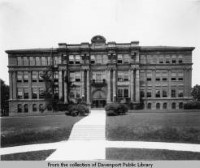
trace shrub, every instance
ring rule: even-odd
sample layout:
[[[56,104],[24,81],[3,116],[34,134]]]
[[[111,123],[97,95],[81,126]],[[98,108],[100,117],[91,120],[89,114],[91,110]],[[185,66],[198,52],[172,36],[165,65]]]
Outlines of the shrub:
[[[69,105],[68,108],[68,112],[64,113],[67,115],[75,116],[79,115],[83,115],[81,116],[89,114],[89,110],[87,106],[83,104],[75,104],[73,105]]]
[[[200,109],[200,102],[198,101],[192,101],[184,104],[184,109]]]
[[[124,114],[128,111],[128,107],[124,104],[115,103],[111,103],[111,104],[106,105],[105,110],[106,110],[106,114],[109,116],[113,116],[117,115]]]

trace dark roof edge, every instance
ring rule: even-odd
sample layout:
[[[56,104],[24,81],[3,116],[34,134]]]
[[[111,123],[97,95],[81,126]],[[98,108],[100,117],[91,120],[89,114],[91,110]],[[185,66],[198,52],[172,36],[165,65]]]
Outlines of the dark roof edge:
[[[8,50],[4,51],[8,54],[21,53],[38,53],[49,52],[53,52],[57,51],[57,48],[37,48],[33,49],[20,49],[12,50]]]
[[[187,51],[192,51],[196,48],[194,47],[187,47],[173,46],[140,46],[140,50],[143,51],[152,51],[156,50],[161,51],[159,50],[164,51],[162,50],[171,51],[180,51],[178,50]]]

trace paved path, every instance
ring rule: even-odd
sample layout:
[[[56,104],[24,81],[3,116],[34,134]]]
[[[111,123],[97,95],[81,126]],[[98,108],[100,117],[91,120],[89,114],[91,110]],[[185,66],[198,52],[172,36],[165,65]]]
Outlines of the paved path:
[[[192,144],[176,143],[154,142],[130,141],[105,141],[105,110],[92,110],[91,114],[78,122],[74,126],[68,141],[64,141],[53,143],[39,144],[27,145],[12,147],[0,148],[0,155],[10,154],[14,153],[18,153],[34,151],[53,149],[57,149],[54,153],[47,158],[47,160],[91,160],[106,159],[106,148],[129,148],[152,149],[160,149],[180,151],[200,152],[200,144]]]

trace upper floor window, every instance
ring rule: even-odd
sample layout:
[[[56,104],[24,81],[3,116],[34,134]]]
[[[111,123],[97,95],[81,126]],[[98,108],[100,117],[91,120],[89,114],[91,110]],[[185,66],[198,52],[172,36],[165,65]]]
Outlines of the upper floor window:
[[[173,89],[171,91],[171,97],[176,97],[176,91],[177,90]]]
[[[44,88],[39,88],[39,98],[42,99],[44,98]]]
[[[22,99],[23,97],[23,89],[22,88],[18,88],[17,91],[17,99]]]
[[[38,73],[35,71],[33,71],[32,74],[32,82],[37,82],[37,77]]]
[[[122,64],[122,55],[120,54],[119,53],[117,63],[120,64]]]
[[[35,60],[36,62],[35,58],[36,57],[30,57],[30,66],[35,66]]]
[[[29,61],[28,57],[24,57],[24,66],[28,66],[29,65]]]
[[[160,97],[160,90],[156,90],[156,94],[155,97]]]
[[[47,65],[47,61],[46,57],[42,57],[41,59],[42,61],[42,65],[45,66]]]
[[[168,56],[166,56],[166,64],[169,64],[170,62],[170,57]]]
[[[73,55],[70,55],[69,58],[69,64],[74,64],[74,59]]]
[[[37,99],[37,88],[32,88],[32,99]]]
[[[36,65],[39,66],[40,66],[40,57],[36,57]]]
[[[179,90],[178,93],[178,97],[183,97],[183,90]]]
[[[47,64],[50,65],[52,64],[52,60],[51,57],[47,57]]]
[[[148,90],[147,93],[147,97],[152,97],[152,93],[151,90]]]
[[[167,91],[165,90],[162,91],[162,96],[165,97],[167,97]]]
[[[178,62],[179,64],[183,63],[183,57],[181,56],[178,57]]]
[[[28,72],[24,72],[24,83],[28,83]]]
[[[96,63],[98,64],[102,64],[102,56],[101,55],[97,55],[96,58]]]
[[[128,58],[130,58],[128,54],[125,54],[124,57],[124,63],[129,63],[130,61],[130,59]]]
[[[119,98],[124,98],[122,97],[127,98],[129,97],[129,93],[128,95],[129,91],[128,88],[118,88],[117,95]]]
[[[159,63],[162,64],[164,63],[164,61],[163,57],[160,57],[159,59]]]
[[[176,63],[176,56],[174,54],[172,57],[172,63]]]
[[[129,81],[129,77],[128,72],[119,72],[118,75],[118,81],[120,82],[124,82]]]
[[[23,64],[23,62],[22,57],[17,57],[17,65],[22,66]]]
[[[43,72],[41,72],[43,71],[39,72],[39,82],[44,82],[43,76]]]
[[[24,91],[24,99],[29,99],[29,92],[28,88],[25,88]]]
[[[91,64],[95,64],[95,56],[93,55],[91,55]]]
[[[17,82],[20,83],[22,82],[22,77],[23,73],[21,72],[17,72]]]
[[[76,64],[80,64],[81,63],[81,59],[80,55],[76,55],[75,58],[75,62]]]

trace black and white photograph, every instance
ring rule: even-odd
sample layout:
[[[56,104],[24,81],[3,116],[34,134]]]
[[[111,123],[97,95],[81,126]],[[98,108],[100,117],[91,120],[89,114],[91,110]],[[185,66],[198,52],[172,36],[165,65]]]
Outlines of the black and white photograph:
[[[184,163],[188,167],[193,167],[192,162],[197,163],[200,167],[200,28],[200,0],[0,0],[0,97],[1,145],[0,152],[1,162],[16,161],[43,161],[48,168],[77,167],[116,168],[122,167],[133,168],[157,168],[153,161],[188,161]]]

